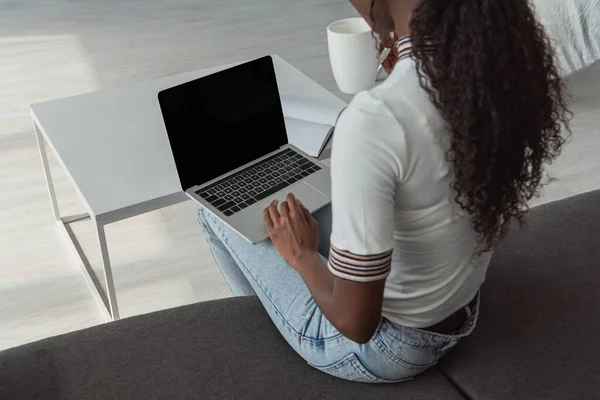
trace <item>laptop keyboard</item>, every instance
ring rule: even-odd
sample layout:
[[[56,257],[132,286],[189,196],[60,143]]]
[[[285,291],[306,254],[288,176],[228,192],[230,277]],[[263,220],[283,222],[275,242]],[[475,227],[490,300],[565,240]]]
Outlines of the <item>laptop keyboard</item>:
[[[230,216],[255,203],[316,172],[322,168],[290,148],[276,154],[207,187],[200,189],[196,193],[226,215]]]

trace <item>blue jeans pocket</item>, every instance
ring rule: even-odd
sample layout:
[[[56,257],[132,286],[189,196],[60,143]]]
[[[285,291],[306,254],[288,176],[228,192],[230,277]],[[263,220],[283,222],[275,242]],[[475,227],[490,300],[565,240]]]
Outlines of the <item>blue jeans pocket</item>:
[[[440,358],[443,352],[447,352],[457,342],[453,339],[439,336],[435,336],[426,332],[416,330],[412,328],[394,325],[388,321],[384,320],[372,340],[382,354],[399,367],[412,371],[416,375],[436,365]]]
[[[335,377],[350,381],[366,383],[396,383],[408,380],[413,378],[394,381],[381,378],[370,372],[362,363],[354,353],[351,353],[344,358],[342,360],[327,366],[319,366],[309,363],[312,366],[319,370]]]

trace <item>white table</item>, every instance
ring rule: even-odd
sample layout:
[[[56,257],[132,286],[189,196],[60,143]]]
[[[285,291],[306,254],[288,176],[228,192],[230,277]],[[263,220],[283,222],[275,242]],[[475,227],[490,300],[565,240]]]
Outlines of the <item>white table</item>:
[[[107,321],[120,319],[104,226],[128,218],[175,204],[187,199],[181,188],[158,103],[157,94],[161,90],[229,67],[222,66],[168,77],[148,82],[35,104],[31,106],[31,112],[54,215],[60,231],[72,253],[96,302]],[[280,95],[290,95],[342,107],[345,103],[278,56],[273,57]],[[106,291],[102,288],[94,272],[67,229],[67,224],[89,217],[95,222],[101,253]],[[75,189],[88,213],[61,217],[57,202],[45,148],[47,143]]]

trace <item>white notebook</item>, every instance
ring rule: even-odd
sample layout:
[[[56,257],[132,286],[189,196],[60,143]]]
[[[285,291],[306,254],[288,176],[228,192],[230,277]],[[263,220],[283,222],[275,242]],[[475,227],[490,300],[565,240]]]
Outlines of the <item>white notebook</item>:
[[[324,148],[332,132],[338,117],[344,107],[342,106],[333,106],[329,104],[323,104],[310,100],[286,96],[282,96],[281,100],[289,142],[313,157],[318,157]]]

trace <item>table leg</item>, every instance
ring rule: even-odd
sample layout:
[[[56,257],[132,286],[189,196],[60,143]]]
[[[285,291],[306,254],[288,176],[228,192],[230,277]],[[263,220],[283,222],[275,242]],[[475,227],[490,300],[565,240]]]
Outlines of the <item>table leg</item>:
[[[104,226],[100,224],[96,221],[96,228],[98,236],[104,273],[106,289],[108,296],[108,307],[113,318],[113,320],[117,320],[120,318],[114,285],[112,272],[108,250]]]
[[[45,145],[45,141],[38,128],[36,123],[34,121],[33,125],[40,154],[42,162],[43,169],[45,176],[47,187],[49,194],[54,217],[56,221],[60,221],[60,214],[57,201],[53,182],[49,166]]]
[[[54,217],[58,226],[59,230],[79,267],[85,281],[105,320],[108,321],[119,319],[119,314],[105,233],[103,225],[94,220],[99,241],[101,255],[106,287],[106,292],[102,287],[83,250],[79,245],[74,235],[68,226],[70,223],[92,217],[87,213],[63,217],[61,217],[56,196],[54,185],[48,161],[46,150],[45,140],[34,120],[33,126],[39,150]]]

